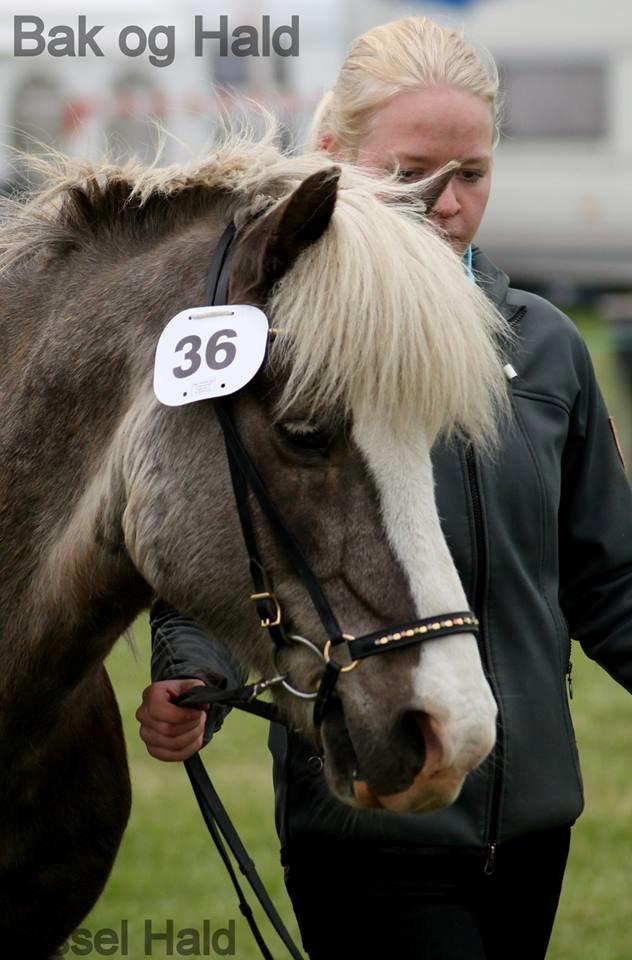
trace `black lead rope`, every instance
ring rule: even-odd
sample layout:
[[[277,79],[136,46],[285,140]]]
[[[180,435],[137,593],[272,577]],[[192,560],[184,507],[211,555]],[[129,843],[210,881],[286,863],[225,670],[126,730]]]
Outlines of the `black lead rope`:
[[[188,707],[197,707],[219,705],[242,710],[270,721],[284,723],[278,707],[274,704],[256,699],[263,690],[270,686],[270,682],[260,681],[245,686],[224,690],[204,684],[192,687],[172,702]]]
[[[273,960],[273,956],[266,944],[256,922],[251,908],[246,899],[225,847],[222,835],[238,863],[242,874],[246,877],[273,926],[294,960],[303,960],[257,873],[255,865],[245,849],[207,773],[200,757],[196,754],[184,763],[204,820],[237,893],[240,911],[247,921],[265,960]]]

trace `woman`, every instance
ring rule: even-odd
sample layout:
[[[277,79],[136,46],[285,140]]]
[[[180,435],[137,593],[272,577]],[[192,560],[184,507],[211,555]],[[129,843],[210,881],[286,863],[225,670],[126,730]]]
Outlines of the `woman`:
[[[622,684],[632,691],[632,498],[585,345],[570,321],[544,300],[509,287],[508,279],[472,244],[487,205],[492,177],[492,152],[498,138],[498,77],[493,65],[485,66],[464,39],[424,18],[409,18],[372,30],[354,43],[333,90],[325,96],[316,114],[308,146],[363,165],[398,170],[403,177],[421,179],[455,158],[462,165],[431,212],[431,219],[517,334],[512,387],[514,416],[495,462],[478,458],[462,445],[433,450],[437,500],[444,530],[467,594],[483,625],[481,654],[499,705],[498,746],[490,761],[468,778],[460,799],[448,809],[422,817],[378,811],[353,811],[334,800],[324,784],[321,761],[297,735],[271,725],[277,819],[288,888],[310,958],[350,956],[456,960],[536,960],[545,956],[566,864],[571,826],[583,808],[582,788],[566,693],[571,635]],[[137,714],[149,753],[163,760],[185,759],[220,726],[221,716],[201,717],[172,705],[171,699],[199,677],[235,684],[243,679],[221,643],[158,601],[151,616],[155,642],[151,685]]]

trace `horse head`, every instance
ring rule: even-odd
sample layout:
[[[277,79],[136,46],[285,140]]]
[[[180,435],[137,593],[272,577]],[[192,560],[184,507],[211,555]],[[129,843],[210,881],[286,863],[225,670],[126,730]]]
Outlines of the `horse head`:
[[[503,330],[494,309],[467,279],[456,257],[421,220],[410,198],[351,169],[322,165],[260,205],[254,218],[232,209],[242,226],[231,266],[228,303],[260,306],[276,331],[266,362],[255,378],[231,399],[231,414],[241,441],[276,511],[301,548],[347,638],[382,632],[392,639],[400,625],[468,609],[468,603],[447,546],[436,510],[430,450],[438,433],[462,433],[472,442],[490,446],[506,394],[496,340]],[[313,701],[294,692],[313,694],[322,679],[327,636],[304,584],[254,498],[248,495],[257,542],[274,590],[274,603],[289,642],[277,653],[250,600],[253,590],[219,423],[211,400],[176,408],[162,408],[149,392],[146,366],[124,435],[121,459],[125,497],[122,520],[126,548],[137,571],[152,589],[228,644],[242,663],[266,678],[281,670],[288,683],[274,694],[289,722],[324,751],[326,781],[340,799],[357,805],[423,812],[449,804],[458,796],[466,775],[484,759],[494,745],[496,707],[481,665],[477,641],[466,625],[446,636],[399,646],[351,665],[342,645],[330,653],[344,667],[321,727],[314,724]],[[389,189],[396,195],[392,204],[382,202]]]

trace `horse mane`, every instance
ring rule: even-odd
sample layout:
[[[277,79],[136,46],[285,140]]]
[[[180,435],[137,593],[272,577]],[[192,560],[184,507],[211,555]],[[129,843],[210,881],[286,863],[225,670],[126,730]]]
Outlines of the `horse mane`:
[[[289,371],[280,406],[284,409],[299,402],[313,412],[337,410],[367,422],[376,414],[400,435],[423,428],[430,443],[439,432],[464,434],[491,450],[500,419],[509,409],[500,353],[509,336],[507,325],[481,291],[466,276],[459,259],[424,220],[420,184],[401,183],[395,178],[340,162],[342,173],[334,217],[322,239],[306,250],[273,290],[266,309],[271,323],[282,331],[271,349],[271,360]],[[332,163],[323,153],[289,157],[275,146],[276,129],[269,123],[263,137],[229,129],[220,146],[185,165],[144,165],[137,161],[92,163],[54,153],[34,161],[46,185],[29,199],[4,201],[0,224],[0,276],[10,277],[11,269],[44,250],[54,255],[115,237],[141,242],[157,238],[210,211],[219,198],[225,199],[228,213],[240,227],[257,211],[283,199],[306,177]]]

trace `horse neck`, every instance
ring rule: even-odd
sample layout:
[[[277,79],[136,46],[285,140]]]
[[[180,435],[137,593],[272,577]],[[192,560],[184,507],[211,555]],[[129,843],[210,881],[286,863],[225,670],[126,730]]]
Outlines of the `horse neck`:
[[[22,678],[29,673],[29,664],[49,662],[66,664],[69,681],[102,657],[147,599],[147,589],[134,570],[122,542],[119,523],[125,500],[117,469],[119,456],[115,440],[129,402],[129,379],[126,367],[111,346],[95,347],[81,337],[80,308],[69,294],[64,313],[53,308],[47,317],[42,315],[55,296],[54,287],[49,298],[41,296],[28,313],[29,321],[20,332],[20,350],[13,352],[0,382],[0,393],[6,415],[0,428],[0,453],[5,467],[0,485],[0,539],[7,562],[0,578],[0,643],[8,683],[13,666]],[[3,295],[3,327],[13,342],[11,327],[18,326],[6,291]],[[113,322],[109,329],[114,340],[118,332]],[[84,321],[85,334],[94,336]]]
[[[33,511],[26,524],[5,525],[1,533],[13,556],[11,568],[1,587],[0,645],[6,669],[5,682],[10,683],[12,671],[44,699],[74,688],[91,668],[102,661],[117,638],[149,599],[149,589],[132,566],[121,536],[121,517],[124,503],[114,443],[104,456],[85,464],[76,483],[67,470],[55,478],[57,491],[67,503],[43,495],[51,490],[43,482],[39,500],[35,500],[33,479],[23,475],[21,488]],[[41,669],[42,663],[55,664],[54,678]]]
[[[0,480],[0,541],[10,562],[0,579],[0,641],[4,652],[19,647],[22,664],[29,651],[45,650],[53,657],[72,652],[79,662],[101,658],[149,598],[149,589],[135,569],[122,539],[121,520],[126,504],[122,465],[126,425],[147,403],[155,343],[168,318],[191,303],[201,303],[218,217],[200,214],[198,221],[183,223],[165,236],[121,240],[117,247],[107,233],[90,247],[64,257],[41,257],[6,279],[0,292],[0,337],[10,346],[0,379],[0,403],[4,411],[0,429],[0,455],[6,467]]]

